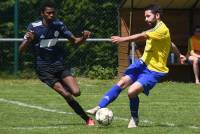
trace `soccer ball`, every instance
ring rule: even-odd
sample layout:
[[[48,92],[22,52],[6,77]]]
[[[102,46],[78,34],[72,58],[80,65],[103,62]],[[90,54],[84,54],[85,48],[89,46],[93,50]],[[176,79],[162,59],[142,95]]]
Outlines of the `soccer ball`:
[[[113,119],[113,113],[110,109],[106,108],[103,108],[99,109],[96,113],[96,117],[95,115],[97,122],[101,125],[106,126],[111,124]]]

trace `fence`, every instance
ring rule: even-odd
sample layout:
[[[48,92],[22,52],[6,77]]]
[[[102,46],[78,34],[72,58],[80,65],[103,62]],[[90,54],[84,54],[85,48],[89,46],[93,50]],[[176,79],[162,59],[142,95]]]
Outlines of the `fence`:
[[[58,9],[58,18],[64,21],[75,36],[79,36],[81,32],[86,29],[91,31],[93,39],[89,39],[87,43],[77,48],[70,45],[66,45],[66,51],[67,49],[66,57],[70,57],[71,63],[67,62],[67,64],[71,64],[72,66],[85,67],[89,65],[88,63],[91,62],[89,68],[95,65],[100,65],[106,67],[117,67],[117,50],[116,46],[111,45],[108,38],[112,35],[118,34],[118,7],[120,0],[103,0],[99,1],[85,0],[84,1],[76,0],[67,1],[63,0],[60,0],[56,2]],[[22,69],[28,66],[32,66],[31,60],[31,56],[28,52],[23,59],[18,53],[19,42],[21,42],[23,36],[29,23],[34,21],[38,19],[39,15],[39,10],[40,0],[23,1],[25,0],[15,0],[15,4],[12,0],[8,0],[4,2],[0,2],[1,9],[0,10],[0,56],[0,69],[16,73],[17,71]],[[62,38],[60,43],[63,44]]]
[[[87,39],[83,46],[82,45],[78,47],[74,45],[69,45],[67,39],[59,39],[58,45],[62,48],[66,58],[65,59],[66,66],[73,69],[73,72],[76,72],[76,75],[87,75],[88,77],[88,73],[92,72],[92,68],[95,67],[93,73],[103,73],[100,77],[108,77],[105,79],[112,78],[116,75],[116,73],[118,64],[117,63],[117,46],[111,43],[111,39],[107,38],[102,39],[99,38],[95,39]],[[27,70],[26,72],[31,70],[33,71],[34,64],[33,63],[34,59],[33,55],[29,53],[31,51],[29,51],[22,56],[16,51],[14,49],[12,41],[13,42],[18,42],[17,45],[24,39],[7,38],[3,38],[5,39],[0,39],[0,42],[8,43],[6,46],[4,43],[4,46],[11,47],[13,47],[12,51],[11,49],[5,51],[9,55],[2,55],[2,57],[6,57],[7,56],[9,59],[2,58],[0,62],[4,64],[4,66],[0,68],[5,71],[9,71],[11,73],[17,74],[18,71],[22,71]],[[13,54],[10,58],[9,53],[12,52],[17,52],[17,54]],[[98,74],[95,74],[91,77],[98,76]],[[11,57],[13,56],[18,56],[16,57]],[[106,71],[104,68],[107,68]],[[105,70],[107,73],[106,75]],[[29,74],[28,77],[30,77]]]

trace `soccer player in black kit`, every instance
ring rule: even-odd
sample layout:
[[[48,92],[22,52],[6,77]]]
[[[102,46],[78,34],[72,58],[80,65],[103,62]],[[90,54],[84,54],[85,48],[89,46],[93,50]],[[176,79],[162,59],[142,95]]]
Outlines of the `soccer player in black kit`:
[[[64,54],[60,48],[57,44],[58,38],[66,38],[73,44],[81,44],[92,34],[88,31],[84,31],[81,38],[76,37],[69,31],[64,23],[56,18],[56,7],[53,1],[47,0],[49,1],[43,1],[40,11],[41,15],[41,19],[38,20],[29,24],[27,31],[24,37],[24,39],[19,48],[19,50],[22,54],[27,48],[32,48],[33,55],[35,56],[35,69],[38,76],[41,81],[45,83],[53,89],[63,97],[69,105],[86,123],[86,125],[91,126],[95,125],[94,120],[88,116],[78,102],[73,98],[79,96],[80,96],[80,90],[76,81],[74,77],[71,75],[69,70],[64,67]]]

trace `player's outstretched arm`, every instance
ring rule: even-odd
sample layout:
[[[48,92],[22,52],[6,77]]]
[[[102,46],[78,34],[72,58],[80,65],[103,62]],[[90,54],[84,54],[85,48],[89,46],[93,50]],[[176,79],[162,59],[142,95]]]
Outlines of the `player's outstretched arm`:
[[[117,44],[121,42],[132,41],[140,41],[148,39],[148,35],[147,35],[144,33],[138,33],[140,34],[136,34],[129,36],[126,37],[114,36],[111,37],[112,42]]]
[[[22,55],[24,53],[27,48],[29,43],[28,40],[24,40],[20,45],[19,47],[19,51]]]
[[[90,37],[91,33],[90,31],[85,31],[83,32],[81,37],[77,37],[73,36],[68,40],[73,44],[83,44],[81,43],[85,42],[86,39]]]

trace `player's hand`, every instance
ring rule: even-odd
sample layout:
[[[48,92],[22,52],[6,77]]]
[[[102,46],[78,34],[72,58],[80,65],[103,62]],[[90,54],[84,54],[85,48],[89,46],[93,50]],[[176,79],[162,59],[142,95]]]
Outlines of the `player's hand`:
[[[31,42],[34,38],[35,34],[34,36],[34,31],[28,31],[25,35],[25,39],[27,39],[27,41]]]
[[[123,38],[119,36],[113,36],[111,37],[112,43],[114,43],[119,44],[117,43],[123,42]]]
[[[83,39],[86,39],[90,37],[91,33],[90,31],[85,30],[82,32],[83,36],[82,34]]]

